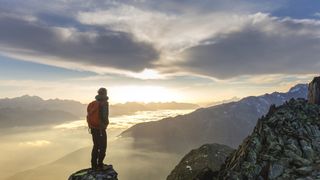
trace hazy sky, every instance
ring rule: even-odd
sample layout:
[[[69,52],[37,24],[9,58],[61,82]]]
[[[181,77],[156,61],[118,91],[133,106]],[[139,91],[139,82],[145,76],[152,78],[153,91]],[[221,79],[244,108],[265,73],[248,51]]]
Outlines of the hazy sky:
[[[108,88],[111,102],[140,101],[180,101],[201,103],[226,99],[236,96],[240,97],[276,91],[284,91],[294,84],[307,82],[320,70],[320,2],[313,0],[269,0],[263,1],[249,0],[111,0],[0,0],[0,97],[13,97],[25,94],[38,95],[46,99],[51,98],[73,99],[87,102],[92,99],[98,87],[103,86]]]

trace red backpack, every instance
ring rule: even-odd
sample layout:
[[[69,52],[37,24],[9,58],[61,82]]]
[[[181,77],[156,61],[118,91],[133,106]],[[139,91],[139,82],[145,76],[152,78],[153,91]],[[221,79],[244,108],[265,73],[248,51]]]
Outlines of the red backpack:
[[[89,127],[92,128],[99,128],[100,122],[100,103],[98,101],[94,101],[90,103],[87,108],[87,122]]]

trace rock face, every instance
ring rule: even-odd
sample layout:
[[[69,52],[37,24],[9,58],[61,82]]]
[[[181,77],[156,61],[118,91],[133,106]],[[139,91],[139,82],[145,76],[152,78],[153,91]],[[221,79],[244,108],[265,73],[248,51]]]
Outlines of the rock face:
[[[253,133],[245,139],[238,149],[229,156],[216,177],[216,179],[235,179],[239,180],[250,179],[320,179],[320,106],[314,104],[310,104],[305,100],[301,99],[295,100],[293,99],[278,107],[272,106],[266,116],[259,119]]]
[[[308,99],[309,103],[316,104],[320,105],[320,77],[316,77],[309,83],[308,92]]]
[[[206,144],[198,148],[193,150],[183,157],[183,158],[180,162],[170,174],[167,178],[167,180],[184,180],[205,179],[212,179],[214,172],[219,170],[221,165],[223,164],[226,158],[234,150],[228,146],[217,144]]]
[[[68,179],[69,180],[118,180],[117,176],[117,172],[113,169],[112,165],[105,165],[102,170],[96,171],[92,170],[91,168],[85,169],[83,169],[72,174]]]

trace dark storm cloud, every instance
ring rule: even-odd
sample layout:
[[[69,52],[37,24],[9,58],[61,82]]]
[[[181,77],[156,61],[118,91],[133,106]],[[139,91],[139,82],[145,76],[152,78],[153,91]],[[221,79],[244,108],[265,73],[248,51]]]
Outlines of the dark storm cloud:
[[[122,0],[121,2],[148,9],[157,10],[164,12],[176,14],[193,13],[197,13],[204,14],[208,13],[226,11],[231,12],[254,13],[252,12],[262,11],[262,12],[271,10],[277,8],[282,5],[287,1],[285,0],[278,0],[260,1],[258,2],[254,0],[200,0],[202,1],[196,0],[162,0],[160,4],[159,1],[155,0],[131,1],[133,0]]]
[[[1,15],[0,18],[0,43],[1,51],[5,53],[5,49],[9,49],[19,53],[29,51],[36,55],[43,57],[56,57],[64,61],[103,67],[111,67],[121,69],[136,71],[140,71],[149,66],[158,58],[159,54],[151,45],[146,43],[137,41],[128,33],[112,31],[106,31],[93,34],[90,32],[81,32],[74,30],[68,35],[63,35],[64,30],[38,24],[34,21],[28,21],[5,15]]]
[[[216,77],[222,79],[231,78],[236,76],[245,75],[270,74],[304,74],[319,73],[320,65],[320,38],[319,34],[320,28],[319,23],[315,22],[306,22],[290,20],[278,21],[277,19],[263,23],[270,23],[269,30],[264,29],[267,27],[260,27],[259,23],[249,25],[242,30],[211,39],[201,45],[190,48],[186,50],[182,53],[186,61],[179,64],[179,66],[195,73]]]

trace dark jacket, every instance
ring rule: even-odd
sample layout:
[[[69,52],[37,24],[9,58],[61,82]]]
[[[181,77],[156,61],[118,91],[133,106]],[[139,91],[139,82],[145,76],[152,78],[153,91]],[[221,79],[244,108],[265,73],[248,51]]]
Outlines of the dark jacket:
[[[104,129],[108,126],[109,122],[109,108],[108,97],[106,96],[97,95],[95,98],[96,100],[100,102],[100,127]]]

